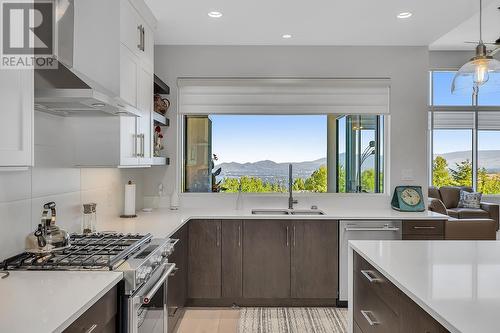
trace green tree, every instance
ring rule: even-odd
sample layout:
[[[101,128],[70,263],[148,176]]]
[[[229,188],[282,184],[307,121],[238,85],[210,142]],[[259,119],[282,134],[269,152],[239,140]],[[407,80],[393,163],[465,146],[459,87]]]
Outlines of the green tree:
[[[367,169],[362,172],[361,177],[361,187],[363,192],[368,192],[373,193],[375,190],[375,173],[374,169]]]
[[[455,169],[451,169],[451,174],[453,179],[456,184],[456,185],[463,186],[472,186],[472,164],[467,158],[467,160],[457,163],[456,162],[456,167]]]
[[[337,179],[338,183],[338,192],[341,193],[345,193],[346,191],[346,174],[344,166],[339,164],[337,171],[338,173]]]
[[[304,191],[305,189],[305,183],[303,178],[296,178],[294,181],[292,189],[295,191],[299,192],[300,191]]]
[[[478,170],[478,191],[484,194],[500,194],[500,174],[488,174],[486,169],[483,167]]]
[[[323,193],[327,192],[327,170],[326,166],[322,165],[319,169],[314,171],[310,177],[306,179],[305,184],[305,190],[313,192],[318,192]]]
[[[433,162],[433,185],[437,187],[446,186],[452,186],[456,184],[450,173],[448,166],[448,162],[442,156],[437,156]]]

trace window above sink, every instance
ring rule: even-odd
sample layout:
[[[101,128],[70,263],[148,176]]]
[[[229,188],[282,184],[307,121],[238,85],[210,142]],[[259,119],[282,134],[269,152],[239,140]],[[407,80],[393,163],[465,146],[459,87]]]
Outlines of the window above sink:
[[[206,78],[182,78],[178,80],[179,92],[179,119],[182,137],[181,191],[193,193],[285,193],[289,191],[288,174],[288,164],[293,163],[293,175],[292,190],[297,193],[384,193],[386,186],[387,150],[390,79],[340,79]]]

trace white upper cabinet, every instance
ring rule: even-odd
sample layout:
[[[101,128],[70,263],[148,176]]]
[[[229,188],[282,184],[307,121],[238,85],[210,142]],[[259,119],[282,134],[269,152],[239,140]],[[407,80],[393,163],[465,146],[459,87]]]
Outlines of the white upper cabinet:
[[[0,69],[0,122],[2,125],[0,132],[0,167],[24,167],[33,165],[33,113],[34,109],[33,102],[33,71],[25,69],[18,70],[12,69]]]
[[[120,16],[121,42],[132,52],[139,57],[140,61],[144,63],[147,68],[153,65],[154,39],[154,30],[149,22],[143,17],[148,15],[147,14],[138,12],[140,11],[133,6],[129,0],[121,0],[120,7]],[[140,3],[137,1],[136,5]]]
[[[121,74],[120,79],[120,97],[127,103],[136,108],[138,107],[137,100],[138,102],[138,71],[139,65],[137,57],[125,46],[121,44],[120,65],[120,70]],[[144,96],[140,98],[144,98]]]
[[[152,164],[153,121],[152,117],[153,107],[153,74],[148,71],[147,69],[141,68],[138,73],[138,109],[141,110],[141,117],[138,117],[138,134],[139,134],[141,143],[139,157],[140,157],[139,164]]]

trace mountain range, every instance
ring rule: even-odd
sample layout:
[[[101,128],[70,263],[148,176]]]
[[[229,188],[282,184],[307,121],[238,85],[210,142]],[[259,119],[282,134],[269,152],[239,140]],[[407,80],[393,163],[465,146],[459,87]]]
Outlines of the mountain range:
[[[233,162],[217,164],[216,168],[223,168],[218,178],[238,178],[244,176],[257,177],[271,183],[280,182],[286,182],[288,177],[288,168],[289,162],[279,163],[269,160],[263,160],[263,161],[243,163]],[[321,166],[327,164],[326,157],[311,161],[293,162],[293,177],[306,179],[316,170]],[[487,172],[494,173],[500,172],[500,150],[484,150],[479,152],[480,163],[481,167],[485,167]],[[446,159],[450,168],[453,168],[457,163],[467,159],[471,160],[471,151],[458,151],[442,154],[435,154],[435,156],[441,156]],[[364,165],[369,169],[373,164],[373,156],[370,156]],[[341,154],[339,159],[343,160],[343,154]]]
[[[288,177],[288,168],[289,162],[280,163],[269,160],[262,160],[264,161],[241,163],[235,162],[223,163],[216,165],[216,168],[221,167],[222,171],[218,178],[238,178],[244,176],[257,177],[271,183],[280,182],[286,182]],[[319,169],[323,165],[327,165],[326,157],[311,161],[293,162],[293,175],[294,179],[299,178],[307,179],[314,171]],[[373,165],[373,156],[369,156],[365,163],[365,168],[371,168]],[[340,156],[340,160],[343,161],[344,157],[344,152]]]
[[[479,150],[479,161],[480,167],[486,168],[487,172],[492,173],[496,173],[500,172],[500,150]],[[461,151],[453,152],[442,154],[435,154],[433,157],[440,156],[446,159],[450,168],[454,168],[456,164],[462,161],[468,160],[472,160],[472,153],[469,149],[469,151]]]

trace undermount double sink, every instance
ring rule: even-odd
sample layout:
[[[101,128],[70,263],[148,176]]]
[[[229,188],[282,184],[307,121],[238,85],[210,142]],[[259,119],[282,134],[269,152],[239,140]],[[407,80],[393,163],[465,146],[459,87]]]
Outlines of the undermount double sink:
[[[253,215],[296,215],[315,216],[324,215],[326,214],[322,211],[317,209],[306,210],[286,209],[253,209],[252,212]]]

